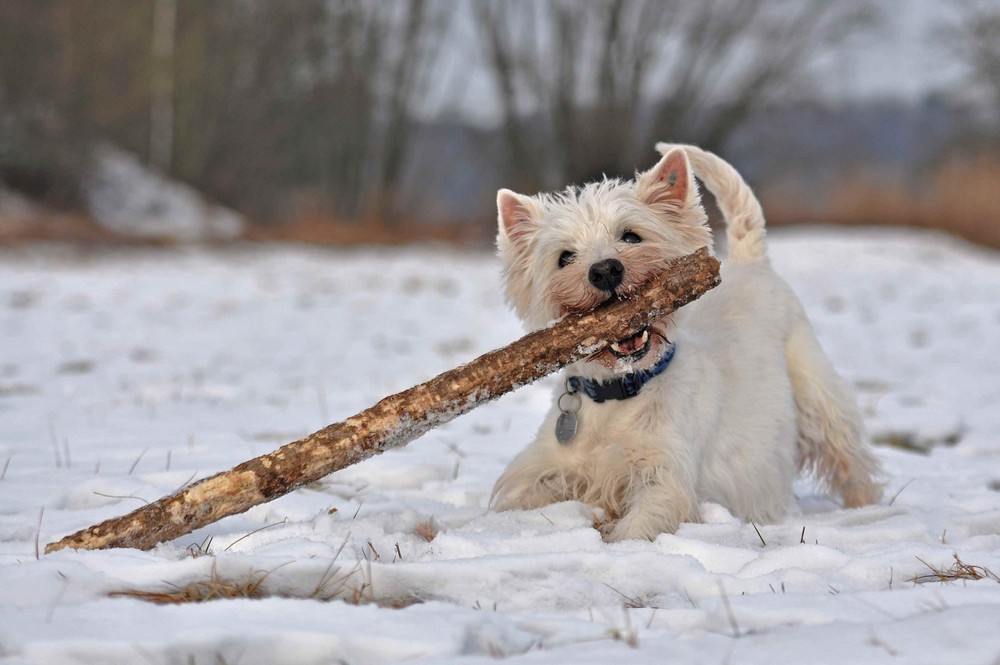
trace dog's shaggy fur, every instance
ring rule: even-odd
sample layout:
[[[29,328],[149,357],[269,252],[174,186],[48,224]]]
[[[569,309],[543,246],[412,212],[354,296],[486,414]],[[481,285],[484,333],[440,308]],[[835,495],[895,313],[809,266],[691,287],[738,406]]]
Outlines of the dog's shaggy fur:
[[[498,193],[499,223],[498,248],[504,264],[508,300],[530,329],[540,328],[568,312],[588,310],[611,297],[639,288],[672,259],[713,244],[694,177],[695,173],[715,196],[727,223],[728,256],[723,264],[721,285],[684,309],[652,325],[648,351],[638,359],[606,351],[566,369],[567,374],[601,380],[651,366],[672,341],[677,353],[669,367],[631,399],[596,403],[582,396],[579,432],[568,445],[558,443],[554,432],[560,411],[554,404],[534,442],[517,456],[494,486],[492,505],[497,510],[536,508],[560,500],[577,500],[604,508],[609,518],[604,528],[607,540],[650,539],[699,519],[700,501],[715,501],[746,521],[771,522],[782,519],[794,502],[792,482],[800,470],[811,471],[850,508],[879,500],[878,462],[864,443],[860,416],[851,393],[824,354],[796,296],[772,270],[766,254],[764,219],[760,204],[738,173],[721,158],[693,146],[657,145],[663,157],[654,168],[630,181],[607,180],[551,195],[527,197],[503,189]],[[615,258],[624,266],[621,285],[608,291],[595,287],[588,276],[591,266]]]

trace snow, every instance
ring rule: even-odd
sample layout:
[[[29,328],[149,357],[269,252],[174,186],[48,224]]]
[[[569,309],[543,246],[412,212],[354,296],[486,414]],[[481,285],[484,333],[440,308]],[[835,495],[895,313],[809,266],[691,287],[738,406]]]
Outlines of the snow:
[[[98,224],[119,234],[144,238],[190,242],[231,239],[240,236],[245,222],[237,212],[209,202],[200,192],[185,184],[171,180],[147,167],[134,155],[108,144],[95,150],[95,164],[84,185],[84,195],[89,212]]]
[[[524,663],[682,662],[927,662],[996,663],[1000,652],[1000,584],[992,580],[916,584],[909,580],[954,559],[1000,572],[1000,256],[939,235],[899,231],[774,231],[772,261],[800,294],[831,357],[855,387],[873,437],[910,446],[877,448],[888,474],[882,505],[844,511],[803,480],[795,516],[775,525],[743,525],[720,506],[704,505],[705,520],[649,542],[603,543],[593,527],[593,509],[571,502],[526,512],[487,512],[489,490],[507,461],[534,435],[558,382],[553,377],[477,409],[414,442],[152,550],[64,551],[36,557],[36,548],[302,436],[520,336],[520,325],[502,303],[498,263],[487,255],[440,248],[339,251],[284,246],[83,253],[57,246],[4,250],[0,257],[0,663],[383,663],[409,659],[439,663],[489,663],[500,657]],[[258,580],[267,597],[160,606],[108,593],[126,590],[161,591],[212,578],[229,581]]]

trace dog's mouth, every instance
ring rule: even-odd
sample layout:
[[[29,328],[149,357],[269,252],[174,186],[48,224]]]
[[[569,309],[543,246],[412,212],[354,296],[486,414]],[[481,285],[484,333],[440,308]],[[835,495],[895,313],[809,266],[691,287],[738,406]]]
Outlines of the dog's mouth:
[[[611,353],[618,359],[633,361],[637,361],[644,357],[649,350],[651,345],[651,338],[649,325],[642,329],[628,338],[622,339],[610,344],[608,348]]]

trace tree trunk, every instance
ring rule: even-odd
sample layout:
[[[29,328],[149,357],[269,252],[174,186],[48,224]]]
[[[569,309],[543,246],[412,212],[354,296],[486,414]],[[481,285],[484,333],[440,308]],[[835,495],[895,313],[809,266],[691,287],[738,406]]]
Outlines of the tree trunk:
[[[174,118],[174,87],[177,5],[177,0],[156,0],[154,5],[152,45],[152,61],[149,150],[151,164],[165,175],[171,174],[172,162]]]
[[[111,519],[46,545],[46,553],[64,548],[87,549],[126,547],[146,549],[276,498],[338,470],[386,450],[406,444],[432,428],[504,394],[602,350],[611,341],[621,339],[702,295],[719,283],[719,262],[704,249],[676,261],[636,296],[608,304],[588,313],[568,315],[548,328],[531,333],[507,346],[488,353],[467,364],[446,372],[425,383],[386,398],[369,409],[268,454],[257,457],[118,518]]]

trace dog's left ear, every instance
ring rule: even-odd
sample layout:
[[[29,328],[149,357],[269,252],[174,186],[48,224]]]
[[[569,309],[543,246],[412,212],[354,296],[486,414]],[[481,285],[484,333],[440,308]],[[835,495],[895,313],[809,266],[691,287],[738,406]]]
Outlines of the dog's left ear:
[[[640,176],[637,189],[637,197],[648,205],[671,203],[678,205],[684,205],[687,201],[692,189],[693,177],[687,154],[683,148],[675,148],[665,154],[653,168]]]
[[[500,189],[497,198],[499,229],[498,227],[498,240],[502,247],[506,244],[512,244],[516,243],[533,231],[537,226],[538,211],[533,201],[528,197],[514,192],[508,189]]]

